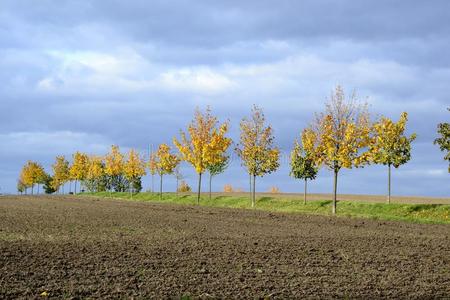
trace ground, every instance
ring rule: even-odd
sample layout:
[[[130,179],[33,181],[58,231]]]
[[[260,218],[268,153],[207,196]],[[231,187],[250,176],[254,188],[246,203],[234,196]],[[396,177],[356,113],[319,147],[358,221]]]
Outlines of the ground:
[[[277,213],[249,210],[188,206],[64,196],[18,197],[2,196],[0,202],[0,298],[117,298],[168,298],[195,297],[248,298],[300,298],[304,297],[321,298],[450,298],[450,225],[437,225]]]

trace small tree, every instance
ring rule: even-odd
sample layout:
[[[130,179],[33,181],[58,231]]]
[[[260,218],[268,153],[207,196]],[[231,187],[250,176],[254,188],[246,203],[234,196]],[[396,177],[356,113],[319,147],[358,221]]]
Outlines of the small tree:
[[[210,176],[209,177],[209,198],[211,201],[212,185],[212,178],[217,175],[223,173],[228,166],[229,162],[229,156],[222,156],[221,160],[219,160],[214,164],[208,165],[207,168],[208,171]]]
[[[307,181],[312,180],[316,178],[318,172],[318,168],[315,162],[316,141],[317,141],[315,133],[310,129],[306,129],[302,132],[301,141],[301,145],[296,139],[293,151],[291,153],[291,170],[290,175],[295,178],[304,180],[304,204],[306,204],[307,196]]]
[[[326,106],[325,112],[317,115],[313,128],[318,139],[318,144],[315,159],[318,165],[325,165],[334,172],[332,213],[336,214],[338,172],[343,168],[361,167],[369,162],[370,155],[368,148],[371,142],[370,133],[370,120],[367,105],[358,103],[355,92],[350,97],[347,101],[342,87],[337,86],[331,95],[329,103]]]
[[[440,145],[439,146],[441,151],[444,152],[445,156],[444,155],[444,160],[448,161],[449,164],[448,169],[449,174],[450,172],[450,123],[444,122],[446,123],[442,123],[438,124],[438,131],[439,137],[434,140],[434,144]],[[450,111],[450,107],[446,110]]]
[[[180,161],[178,157],[174,154],[170,153],[171,147],[166,144],[161,144],[158,149],[156,153],[152,153],[150,166],[154,166],[156,172],[160,177],[160,200],[162,200],[163,182],[163,175],[169,174],[173,174]]]
[[[219,126],[218,122],[216,117],[212,116],[210,109],[208,107],[204,115],[197,109],[195,113],[194,119],[188,127],[189,138],[185,133],[181,131],[181,139],[179,142],[175,137],[173,141],[180,153],[183,160],[188,162],[194,167],[196,172],[199,176],[197,195],[197,203],[199,205],[201,188],[201,181],[202,175],[205,171],[208,165],[213,165],[219,161],[223,153],[225,153],[231,143],[231,139],[225,136],[228,130],[228,123],[226,122]]]
[[[399,121],[396,123],[389,118],[383,117],[378,122],[373,125],[374,134],[373,141],[370,146],[371,150],[372,161],[376,163],[380,163],[388,166],[388,189],[387,202],[390,203],[391,197],[391,166],[397,168],[401,165],[407,163],[411,157],[411,143],[416,138],[416,134],[413,134],[409,137],[405,136],[404,133],[406,128],[407,118],[407,113],[403,112],[400,117]]]
[[[111,147],[111,152],[105,156],[105,172],[108,177],[108,189],[110,192],[110,197],[112,188],[117,192],[125,191],[128,185],[125,181],[123,176],[124,160],[123,154],[121,154],[119,146],[113,145]]]
[[[22,179],[19,178],[17,181],[17,189],[18,193],[23,194],[26,190],[26,185],[23,183]]]
[[[43,187],[45,193],[48,194],[52,194],[56,192],[52,185],[53,179],[49,174],[47,174],[44,180]]]
[[[81,186],[81,182],[85,180],[88,173],[89,167],[89,157],[87,154],[83,153],[77,151],[73,156],[73,162],[69,172],[70,176],[70,179],[76,180],[75,181],[74,193],[76,194],[77,190],[77,183],[79,180],[80,184],[80,188]]]
[[[89,192],[97,192],[106,190],[106,178],[105,165],[104,161],[102,157],[93,155],[89,157],[88,162],[88,168],[84,184]]]
[[[174,170],[174,175],[176,179],[176,195],[178,199],[179,186],[179,182],[183,180],[184,178],[184,176],[181,171],[180,164],[177,164],[177,165]]]
[[[236,151],[253,182],[251,202],[253,208],[255,205],[255,183],[257,175],[261,177],[274,171],[279,167],[279,149],[273,145],[274,139],[271,126],[265,126],[265,118],[261,109],[254,105],[251,119],[244,118],[240,124],[241,133],[240,136],[240,142],[236,148]]]
[[[52,186],[55,191],[58,191],[60,187],[64,185],[69,179],[70,178],[69,173],[69,163],[65,158],[64,156],[57,156],[55,162],[52,166],[54,176],[53,174]]]
[[[128,156],[123,168],[125,177],[128,181],[130,186],[130,194],[132,198],[134,187],[140,187],[141,177],[146,174],[145,167],[145,162],[140,158],[138,153],[133,149],[131,149],[128,154]]]

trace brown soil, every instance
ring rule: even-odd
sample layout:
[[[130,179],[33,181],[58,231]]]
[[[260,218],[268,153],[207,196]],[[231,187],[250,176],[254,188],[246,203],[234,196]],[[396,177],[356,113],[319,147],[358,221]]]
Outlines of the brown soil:
[[[184,296],[207,298],[211,297],[230,298],[346,298],[450,298],[450,225],[423,225],[406,223],[273,213],[258,211],[199,207],[54,196],[50,197],[0,197],[0,298],[43,298],[40,294],[45,291],[52,298],[178,298]]]

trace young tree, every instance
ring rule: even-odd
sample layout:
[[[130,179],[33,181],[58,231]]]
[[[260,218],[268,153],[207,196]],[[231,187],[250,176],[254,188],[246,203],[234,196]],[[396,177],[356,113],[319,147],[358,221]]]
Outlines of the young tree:
[[[261,177],[274,171],[279,167],[279,149],[273,145],[274,139],[271,126],[265,126],[265,117],[261,109],[255,105],[253,106],[251,119],[244,118],[240,124],[240,128],[241,132],[240,137],[240,142],[237,147],[236,151],[253,182],[251,202],[253,208],[255,205],[255,183],[257,175]]]
[[[153,152],[153,147],[152,150],[150,153],[150,157],[148,162],[148,166],[151,176],[151,192],[154,193],[154,176],[157,172],[158,168],[157,161],[157,157],[156,153]]]
[[[318,168],[315,162],[315,153],[317,145],[317,139],[315,134],[312,130],[308,128],[303,131],[301,137],[301,145],[296,139],[293,150],[291,153],[291,170],[290,175],[295,178],[304,180],[304,204],[306,204],[307,194],[307,181],[312,180],[316,178],[318,172]]]
[[[174,170],[174,174],[176,179],[176,196],[178,199],[179,187],[179,182],[183,180],[184,178],[184,176],[181,171],[180,164],[178,164]]]
[[[65,158],[64,156],[57,156],[54,164],[52,165],[53,175],[52,187],[57,191],[58,191],[60,187],[66,183],[69,179],[70,178],[69,171],[70,173],[69,163]]]
[[[74,193],[76,194],[77,181],[79,181],[80,183],[80,188],[82,183],[80,182],[84,181],[87,175],[89,167],[89,158],[87,154],[83,153],[77,151],[73,156],[73,162],[69,172],[70,176],[70,179],[76,180],[75,181]]]
[[[370,155],[368,149],[371,141],[370,134],[370,120],[367,105],[358,102],[354,92],[347,101],[342,87],[337,86],[331,95],[329,102],[326,106],[325,112],[317,115],[316,121],[313,125],[314,130],[318,139],[318,144],[315,159],[318,165],[325,165],[334,172],[332,214],[336,212],[338,173],[343,168],[361,167],[365,164],[369,162]]]
[[[123,174],[124,163],[124,159],[123,154],[120,153],[120,149],[117,145],[112,145],[111,152],[106,155],[105,160],[105,172],[108,177],[108,188],[110,192],[111,197],[111,189],[113,189],[117,192],[124,191],[127,185],[124,181]]]
[[[20,179],[23,184],[24,184],[26,190],[27,187],[31,187],[31,194],[35,193],[34,192],[34,185],[38,183],[38,195],[39,193],[39,184],[42,183],[46,173],[45,172],[42,166],[36,162],[30,161],[28,161],[24,167],[23,167],[20,175]]]
[[[89,157],[88,162],[88,168],[86,176],[84,183],[88,191],[93,192],[98,192],[106,189],[106,180],[105,165],[104,161],[102,157],[93,155]]]
[[[52,185],[53,181],[53,178],[48,174],[46,174],[46,176],[44,180],[43,187],[44,190],[46,194],[52,194],[56,192]]]
[[[22,179],[20,177],[17,181],[17,189],[18,193],[23,194],[26,190],[26,185],[24,184]]]
[[[371,152],[371,158],[374,163],[382,164],[388,166],[388,189],[387,202],[390,203],[391,197],[391,166],[397,168],[401,165],[409,161],[411,157],[411,143],[416,138],[416,134],[413,134],[409,137],[405,136],[404,132],[405,132],[407,120],[407,113],[403,112],[400,117],[399,121],[395,124],[390,118],[382,117],[379,122],[375,123],[373,126],[374,135],[373,140],[370,146]]]
[[[217,175],[223,173],[228,166],[229,162],[229,156],[225,155],[223,155],[220,160],[219,160],[214,164],[208,165],[207,168],[208,171],[210,176],[209,177],[209,198],[211,201],[212,187],[212,178]]]
[[[448,171],[450,174],[450,123],[444,122],[446,123],[442,123],[438,124],[438,131],[439,137],[434,140],[434,144],[440,145],[439,146],[441,151],[445,153],[444,160],[445,160],[449,162]],[[450,107],[446,110],[450,111]]]
[[[146,174],[145,167],[145,163],[134,149],[131,149],[128,154],[128,156],[123,168],[124,173],[125,177],[128,181],[130,186],[130,192],[131,198],[133,195],[133,188],[139,186],[141,181],[141,177]]]
[[[156,173],[160,176],[160,200],[162,200],[163,184],[163,175],[169,174],[173,174],[180,161],[178,157],[170,152],[171,148],[166,144],[161,144],[156,152],[152,154],[151,160],[151,164],[154,168]]]
[[[231,139],[225,136],[228,130],[228,123],[226,122],[219,126],[217,118],[211,115],[211,111],[208,107],[206,111],[203,115],[197,108],[194,118],[188,128],[189,138],[185,133],[181,131],[181,139],[179,142],[175,137],[173,142],[180,152],[182,159],[188,162],[192,165],[199,176],[197,195],[197,203],[199,205],[201,188],[201,178],[208,165],[216,164],[220,159],[221,155],[226,152],[231,143]]]

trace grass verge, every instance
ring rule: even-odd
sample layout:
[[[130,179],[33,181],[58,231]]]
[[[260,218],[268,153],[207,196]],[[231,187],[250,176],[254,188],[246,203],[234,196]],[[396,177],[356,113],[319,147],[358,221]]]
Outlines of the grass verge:
[[[343,217],[364,218],[384,220],[404,221],[418,223],[445,224],[450,224],[450,205],[440,204],[403,204],[393,203],[389,204],[381,203],[374,203],[350,201],[339,201],[337,208],[337,215]],[[268,211],[322,215],[331,215],[331,201],[327,200],[319,201],[311,201],[304,204],[302,199],[290,199],[266,197],[258,197],[256,204],[256,209]],[[164,193],[161,200],[158,193],[142,193],[136,194],[131,198],[129,193],[116,193],[100,192],[98,193],[85,193],[82,195],[95,196],[105,198],[110,197],[136,201],[167,203],[185,205],[195,205],[197,199],[196,195],[190,194],[185,194],[177,196],[173,193]],[[244,197],[221,195],[219,196],[213,196],[210,200],[208,196],[203,196],[200,201],[201,206],[251,209],[250,201],[248,197]]]

